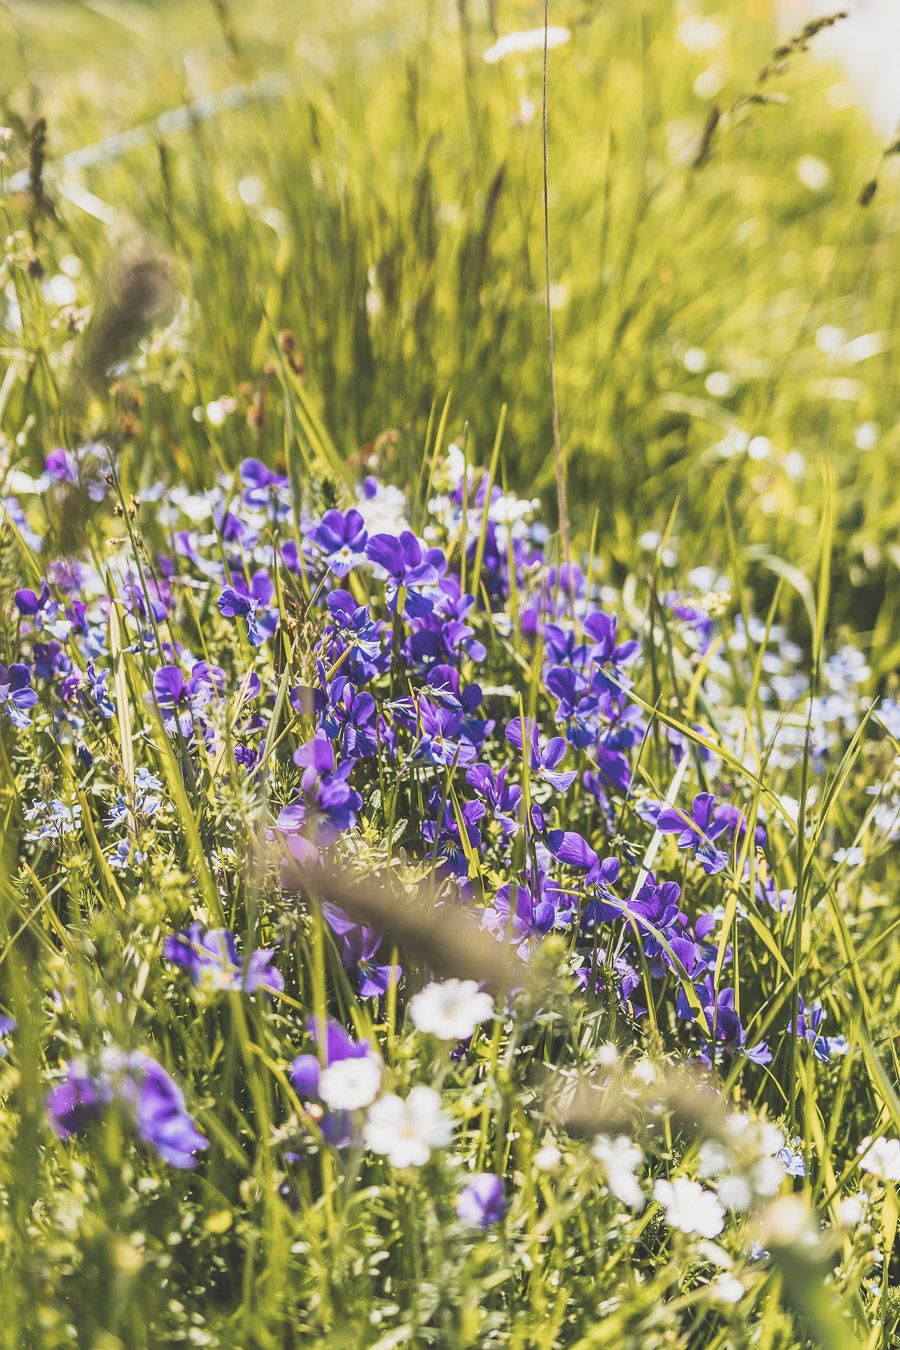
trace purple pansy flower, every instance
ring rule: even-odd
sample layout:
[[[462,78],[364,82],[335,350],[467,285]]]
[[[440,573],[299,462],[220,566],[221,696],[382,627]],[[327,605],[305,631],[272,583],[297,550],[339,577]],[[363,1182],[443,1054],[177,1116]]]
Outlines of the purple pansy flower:
[[[368,539],[362,516],[358,510],[352,509],[345,514],[338,510],[333,509],[326,512],[312,536],[314,542],[322,553],[330,571],[340,578],[347,576],[364,550]]]
[[[814,1055],[823,1062],[828,1062],[833,1056],[846,1054],[848,1047],[847,1038],[842,1034],[832,1037],[824,1036],[820,1030],[827,1014],[819,1001],[815,1002],[807,1009],[801,996],[799,1000],[797,1027],[797,1036],[812,1046]]]
[[[506,783],[509,765],[503,765],[495,775],[492,769],[486,764],[474,764],[467,770],[466,781],[485,801],[493,811],[494,819],[499,823],[504,836],[510,835],[518,829],[518,814],[522,798],[522,790],[518,785]]]
[[[344,590],[337,590],[330,593],[326,602],[335,630],[350,648],[350,659],[359,662],[373,662],[381,653],[381,634],[383,625],[373,620],[368,605],[358,605],[350,593]]]
[[[763,1041],[748,1047],[746,1031],[735,1008],[735,991],[732,987],[716,990],[711,975],[702,981],[694,984],[710,1033],[716,1043],[737,1052],[758,1065],[770,1063],[773,1057],[767,1042]],[[679,1016],[693,1019],[695,1015],[688,1002],[683,988],[679,988],[676,1006]],[[705,1051],[700,1057],[705,1062],[709,1062],[709,1056]]]
[[[434,763],[448,766],[454,763],[463,764],[471,763],[476,758],[476,747],[464,737],[462,710],[438,705],[424,696],[419,699],[417,707],[420,736],[417,755]]]
[[[721,871],[727,864],[727,854],[713,847],[713,841],[728,828],[728,821],[719,817],[715,811],[715,797],[710,793],[700,793],[694,797],[690,816],[674,808],[664,808],[659,811],[655,821],[656,829],[665,834],[677,834],[678,848],[691,848],[706,873],[712,875]]]
[[[246,504],[255,509],[264,511],[273,519],[281,519],[287,516],[290,506],[286,498],[289,479],[270,470],[259,459],[249,458],[243,461],[240,467],[240,475],[245,487],[243,499]]]
[[[356,1042],[341,1025],[329,1017],[326,1023],[322,1060],[317,1054],[306,1053],[294,1058],[289,1073],[290,1080],[300,1099],[307,1102],[319,1099],[319,1086],[322,1069],[348,1059],[363,1059],[371,1057],[378,1062],[378,1057],[367,1041]],[[320,1122],[323,1135],[329,1143],[338,1148],[345,1148],[354,1138],[354,1113],[346,1110],[331,1110],[324,1113]],[[319,1025],[314,1017],[309,1023],[309,1030],[315,1043],[321,1040]]]
[[[486,1229],[501,1221],[506,1211],[506,1204],[502,1179],[494,1173],[482,1173],[473,1175],[457,1196],[456,1212],[459,1219],[470,1226]]]
[[[532,718],[515,718],[506,726],[506,739],[521,752],[523,749],[523,720],[530,769],[557,790],[566,791],[577,775],[577,771],[558,771],[557,766],[565,756],[567,748],[567,741],[561,737],[554,737],[549,740],[545,747],[541,747],[537,725]]]
[[[0,1058],[6,1058],[8,1051],[7,1040],[15,1029],[17,1024],[14,1018],[4,1015],[0,1015]]]
[[[468,863],[467,850],[463,842],[463,830],[469,853],[475,852],[480,846],[482,838],[479,823],[487,811],[484,803],[479,801],[464,802],[460,804],[458,816],[451,801],[445,801],[443,817],[439,824],[435,818],[426,819],[422,826],[422,836],[428,844],[434,846],[437,840],[435,855],[440,858],[445,869],[461,879],[468,876]],[[428,800],[428,810],[436,818],[444,795],[437,785],[432,791]]]
[[[617,640],[618,617],[598,610],[584,620],[584,633],[594,644],[592,655],[595,688],[616,690],[629,683],[621,674],[622,669],[633,663],[640,651],[640,644],[634,639],[618,645]]]
[[[194,922],[188,929],[167,938],[164,945],[164,955],[172,963],[188,971],[195,986],[211,991],[225,990],[252,993],[260,989],[281,991],[285,985],[282,975],[272,964],[276,952],[269,949],[258,949],[242,960],[238,957],[233,933],[226,929],[203,930],[201,924]]]
[[[233,574],[233,585],[224,587],[216,604],[220,612],[225,618],[242,618],[246,621],[248,639],[251,646],[259,646],[276,631],[278,624],[278,613],[269,609],[274,593],[274,587],[267,570],[260,568],[251,577],[249,585],[240,573]]]
[[[8,668],[0,664],[0,709],[4,710],[14,726],[21,729],[30,726],[30,719],[25,710],[34,706],[37,702],[38,696],[31,684],[31,676],[28,667],[20,663],[13,663]]]
[[[182,1091],[158,1062],[145,1053],[108,1050],[102,1055],[98,1071],[92,1072],[74,1063],[68,1064],[65,1079],[49,1093],[47,1105],[52,1127],[62,1139],[81,1133],[115,1102],[122,1106],[139,1136],[173,1167],[192,1170],[197,1165],[196,1152],[209,1146],[208,1141],[197,1129],[187,1110]]]
[[[439,569],[446,565],[443,553],[438,549],[424,550],[415,535],[409,531],[403,531],[399,538],[386,533],[377,534],[369,538],[365,551],[368,559],[388,574],[387,595],[389,610],[397,612],[399,595],[402,589],[405,597],[403,608],[404,614],[411,618],[420,618],[432,611],[434,604],[434,592],[440,577]]]
[[[52,621],[56,616],[58,606],[51,593],[46,581],[42,578],[39,595],[29,588],[23,588],[16,591],[14,597],[14,602],[21,616],[37,618],[39,627],[42,611],[47,611],[47,617]]]
[[[317,856],[316,845],[321,848],[328,847],[343,833],[355,826],[363,798],[346,781],[353,769],[355,761],[347,759],[335,769],[334,749],[324,732],[320,731],[293,754],[294,761],[303,771],[301,779],[302,799],[288,805],[280,813],[275,826],[284,835],[290,852],[302,863],[314,861]],[[302,830],[309,828],[314,843],[303,837]]]
[[[548,672],[545,678],[546,687],[558,698],[554,721],[565,723],[568,742],[577,748],[585,748],[596,738],[599,697],[586,689],[584,682],[570,667],[554,666]]]

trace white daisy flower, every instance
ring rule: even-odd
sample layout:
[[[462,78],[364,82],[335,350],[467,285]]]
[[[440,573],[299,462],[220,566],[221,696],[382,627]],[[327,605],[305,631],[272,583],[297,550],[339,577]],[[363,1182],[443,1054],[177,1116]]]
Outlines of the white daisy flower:
[[[643,1161],[642,1151],[631,1139],[623,1135],[612,1137],[601,1134],[596,1137],[592,1150],[593,1157],[601,1164],[609,1191],[624,1204],[633,1209],[640,1209],[645,1201],[635,1174]]]
[[[470,1037],[478,1025],[494,1015],[494,1007],[491,995],[479,989],[477,981],[453,979],[442,982],[433,982],[414,995],[409,1004],[410,1015],[417,1030],[433,1035],[441,1040],[456,1041]]]
[[[396,1167],[421,1166],[427,1161],[433,1148],[444,1146],[449,1143],[452,1135],[452,1127],[449,1117],[442,1111],[440,1095],[428,1086],[418,1086],[412,1089],[405,1100],[394,1094],[387,1094],[375,1102],[369,1109],[363,1133],[366,1146],[374,1152],[383,1155]]]
[[[725,1213],[715,1194],[698,1183],[679,1176],[674,1181],[658,1180],[654,1187],[654,1198],[666,1209],[666,1221],[669,1226],[687,1234],[695,1234],[707,1238],[712,1238],[718,1235],[724,1227]]]
[[[873,1140],[870,1136],[863,1140],[859,1150],[863,1155],[860,1161],[861,1169],[885,1180],[900,1181],[900,1139],[881,1136]]]
[[[348,1111],[359,1110],[371,1105],[377,1096],[381,1084],[382,1068],[379,1060],[371,1056],[344,1059],[324,1068],[319,1078],[318,1096],[331,1109]]]

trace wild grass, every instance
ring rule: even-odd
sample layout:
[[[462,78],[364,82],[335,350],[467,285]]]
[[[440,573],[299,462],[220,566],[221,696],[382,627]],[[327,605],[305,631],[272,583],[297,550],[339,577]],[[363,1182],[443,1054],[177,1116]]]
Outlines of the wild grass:
[[[39,584],[51,557],[77,558],[107,597],[100,652],[66,635],[78,692],[44,684],[29,728],[0,727],[3,854],[0,1001],[15,1021],[0,1082],[2,1344],[18,1346],[286,1345],[889,1346],[898,1331],[895,1182],[860,1169],[862,1140],[900,1132],[896,1030],[900,966],[891,846],[896,837],[897,209],[894,151],[879,144],[837,72],[817,66],[801,41],[782,49],[765,4],[722,14],[712,51],[685,45],[682,7],[659,2],[550,6],[572,40],[550,53],[548,97],[551,298],[562,451],[573,537],[585,580],[568,619],[611,608],[643,648],[633,685],[613,664],[607,692],[645,721],[623,782],[598,801],[580,775],[561,805],[502,729],[529,716],[554,735],[547,623],[567,620],[570,581],[561,579],[546,338],[540,53],[485,64],[493,32],[540,25],[544,8],[532,4],[232,6],[7,5],[0,30],[4,69],[5,320],[0,343],[0,476],[27,511],[2,523],[0,660],[33,662],[35,638],[12,593]],[[284,560],[329,507],[346,508],[367,470],[404,489],[408,519],[458,574],[484,661],[458,657],[464,682],[483,686],[488,760],[521,786],[525,810],[508,851],[497,826],[476,844],[464,829],[472,792],[458,754],[422,762],[422,668],[402,650],[416,623],[391,616],[381,580],[357,566],[346,585],[393,627],[377,677],[378,747],[355,767],[356,820],[321,864],[283,872],[271,826],[304,790],[292,754],[320,725],[319,695],[352,665],[326,632],[326,574]],[[394,1168],[354,1138],[336,1149],[292,1077],[291,1062],[328,1015],[379,1049],[388,1083],[439,1088],[455,1134],[422,1168]],[[66,1063],[112,1047],[150,1052],[178,1081],[208,1146],[195,1173],[173,1170],[136,1141],[128,1101],[115,1103],[80,1139],[55,1138],[45,1104]],[[727,1114],[776,1123],[805,1170],[728,1222],[715,1244],[667,1224],[651,1180],[696,1175],[705,1140],[737,1153]],[[503,885],[530,872],[555,825],[622,863],[621,921],[580,927],[595,882],[563,861],[560,886],[579,897],[579,922],[555,925],[521,967],[515,921],[481,928]],[[723,1039],[668,931],[631,909],[650,873],[679,884],[686,918],[715,917],[706,957],[716,990],[731,986],[749,1045],[768,1040],[772,1061],[756,1064]],[[165,939],[194,921],[235,931],[242,953],[274,948],[283,989],[204,991],[163,957]],[[408,1000],[434,973],[478,978],[497,1006],[463,1054],[413,1028]],[[681,810],[707,788],[742,812],[721,872],[710,875],[645,812],[648,799]],[[251,456],[284,473],[284,513],[242,551],[197,497],[252,519],[239,466]],[[377,960],[404,968],[379,997],[363,997],[327,915],[329,902],[384,935]],[[264,558],[278,627],[259,648],[216,607],[223,581],[248,580]],[[174,727],[154,676],[189,657],[223,668],[224,689]],[[552,531],[531,567],[498,535],[489,489],[538,500]],[[590,1147],[598,1132],[637,1140],[646,1162],[643,1205],[623,1205]],[[462,1181],[484,1170],[502,1176],[509,1209],[497,1226],[473,1232],[455,1214]],[[798,1031],[815,998],[847,1045],[824,1061]],[[164,613],[148,604],[168,583],[158,560],[203,519],[200,562],[180,554]],[[119,866],[107,814],[118,794],[130,802],[129,861]],[[72,484],[40,477],[54,448],[88,449]],[[90,702],[87,659],[108,670],[109,717]],[[159,819],[136,811],[140,769],[158,780]],[[705,1050],[718,1060],[701,1085],[684,1063]],[[637,986],[623,998],[616,960],[632,954]],[[537,595],[545,606],[533,636],[524,619]],[[567,750],[583,775],[595,753]],[[456,511],[432,503],[458,486]]]

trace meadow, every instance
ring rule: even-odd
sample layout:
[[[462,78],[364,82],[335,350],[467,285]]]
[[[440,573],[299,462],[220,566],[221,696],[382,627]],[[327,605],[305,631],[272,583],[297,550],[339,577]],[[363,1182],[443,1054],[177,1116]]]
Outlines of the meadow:
[[[898,140],[880,141],[841,72],[816,58],[817,24],[786,36],[766,0],[715,9],[665,0],[561,0],[545,13],[529,0],[281,5],[50,2],[7,4],[1,16],[0,203],[6,219],[0,314],[0,1344],[11,1347],[278,1346],[886,1347],[898,1344],[898,769]]]

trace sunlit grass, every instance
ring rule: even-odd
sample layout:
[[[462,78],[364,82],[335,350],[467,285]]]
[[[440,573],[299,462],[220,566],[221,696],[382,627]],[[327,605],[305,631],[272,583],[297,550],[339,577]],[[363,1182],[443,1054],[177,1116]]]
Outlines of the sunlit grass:
[[[649,728],[606,812],[579,777],[562,806],[502,729],[530,717],[555,735],[543,616],[534,640],[522,628],[541,574],[490,550],[490,487],[542,503],[548,564],[558,563],[544,297],[540,51],[488,64],[488,5],[199,5],[22,5],[3,11],[5,306],[0,352],[0,479],[34,517],[2,526],[0,657],[6,667],[32,642],[11,600],[59,554],[92,562],[113,603],[103,632],[114,716],[88,716],[89,765],[44,685],[34,731],[1,730],[2,1003],[16,1018],[0,1114],[0,1280],[8,1345],[535,1345],[880,1346],[896,1333],[896,1188],[859,1172],[862,1138],[897,1134],[897,948],[890,857],[896,728],[876,700],[896,693],[897,162],[835,89],[842,77],[797,48],[772,65],[775,30],[765,5],[733,7],[704,50],[691,50],[680,7],[655,0],[552,7],[572,37],[550,53],[551,286],[562,441],[575,546],[594,596],[643,647],[634,687],[615,672],[610,684]],[[623,862],[622,925],[552,931],[523,973],[482,929],[467,927],[538,854],[531,831],[473,846],[462,813],[473,797],[457,756],[431,771],[402,740],[360,761],[358,827],[340,840],[337,869],[279,876],[268,831],[301,786],[291,754],[317,727],[313,695],[351,668],[343,651],[321,656],[326,578],[283,553],[371,470],[406,493],[408,518],[458,573],[485,662],[459,657],[497,726],[486,752],[556,824]],[[777,1121],[807,1169],[711,1254],[667,1223],[658,1197],[631,1213],[604,1188],[589,1144],[598,1131],[638,1138],[653,1178],[695,1174],[703,1141],[727,1136],[726,1109]],[[378,1047],[391,1085],[435,1084],[454,1111],[454,1149],[400,1172],[360,1144],[332,1149],[290,1077],[291,1060],[328,1013]],[[182,1087],[209,1149],[188,1179],[133,1146],[127,1111],[111,1110],[85,1142],[53,1139],[44,1100],[64,1061],[109,1044],[152,1051]],[[732,986],[749,1045],[769,1041],[770,1063],[728,1055],[708,1096],[672,1065],[717,1035],[670,936],[630,910],[650,869],[679,883],[689,921],[715,913],[710,960],[716,987]],[[200,549],[207,570],[181,562],[174,609],[138,628],[123,585],[126,564],[148,581],[217,482],[222,505],[240,514],[248,456],[285,473],[290,511],[242,553],[217,517]],[[243,953],[274,946],[285,989],[207,998],[161,958],[165,938],[194,920],[234,930]],[[463,1056],[412,1029],[407,1004],[431,970],[481,979],[498,1006]],[[180,644],[226,673],[210,743],[168,726],[153,680]],[[720,873],[710,875],[644,812],[647,798],[684,811],[708,787],[744,813]],[[378,960],[405,969],[380,998],[361,998],[322,902],[386,933]],[[142,767],[155,775],[164,804],[159,824],[130,830],[146,856],[115,867],[106,812]],[[264,554],[279,630],[260,648],[216,607],[222,578],[250,581]],[[100,497],[30,486],[52,449],[100,442]],[[472,1169],[501,1174],[511,1207],[500,1225],[480,1237],[456,1220],[456,1191]],[[375,692],[390,726],[407,696],[421,737],[422,674],[403,654],[399,620]],[[822,1064],[795,1029],[814,997],[847,1050]],[[250,670],[264,682],[255,775],[234,756],[251,713]],[[643,931],[659,948],[635,959],[635,1003],[614,996],[618,955]],[[447,483],[450,441],[466,471],[452,531],[432,505]],[[27,838],[57,797],[81,818],[70,836]],[[387,619],[383,584],[359,567],[347,579],[355,601]],[[540,26],[543,6],[499,2],[499,31]],[[454,837],[470,891],[462,905],[441,864]],[[708,647],[675,608],[676,589],[711,623]],[[861,1182],[870,1207],[852,1223],[841,1208]],[[729,1271],[745,1291],[733,1305],[716,1289]],[[588,903],[584,876],[563,866],[565,886]],[[841,666],[844,643],[860,654],[861,676]],[[28,537],[45,506],[46,550]],[[168,515],[173,486],[195,493]],[[564,609],[568,581],[546,583]],[[595,762],[569,746],[566,767]]]

